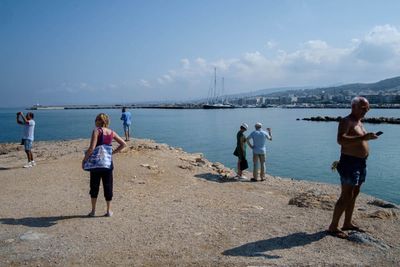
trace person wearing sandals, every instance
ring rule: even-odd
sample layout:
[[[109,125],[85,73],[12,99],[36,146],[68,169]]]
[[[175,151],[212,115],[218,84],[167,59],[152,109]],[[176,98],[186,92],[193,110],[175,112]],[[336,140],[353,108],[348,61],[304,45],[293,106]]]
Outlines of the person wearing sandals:
[[[380,133],[374,133],[366,131],[361,120],[370,109],[368,100],[363,97],[354,97],[351,103],[351,113],[339,122],[337,137],[337,141],[341,148],[341,154],[339,162],[336,167],[340,176],[341,184],[341,194],[335,206],[331,223],[328,229],[327,233],[332,236],[344,239],[348,238],[346,231],[353,230],[351,231],[366,232],[351,222],[356,199],[360,191],[361,185],[365,182],[366,174],[366,163],[369,151],[368,141],[376,139]],[[337,226],[343,213],[346,213],[341,231]]]
[[[262,124],[258,122],[255,125],[255,130],[248,136],[246,140],[249,146],[249,147],[253,149],[253,178],[250,180],[254,182],[257,181],[258,173],[258,166],[260,163],[260,175],[261,181],[265,180],[265,166],[266,144],[266,139],[272,141],[272,137],[271,128],[267,128],[267,132],[262,129]],[[253,144],[248,141],[252,138]]]
[[[110,153],[111,155],[119,152],[127,146],[124,140],[115,132],[108,128],[110,123],[108,115],[101,112],[95,119],[95,124],[96,128],[92,131],[92,134],[89,148],[88,148],[82,161],[82,168],[87,170],[85,164],[88,160],[96,148],[101,145],[107,145],[111,146],[113,139],[119,144],[117,148]],[[113,170],[112,157],[111,159],[111,166],[108,168],[96,168],[90,169],[90,192],[92,209],[88,216],[91,217],[95,216],[97,198],[99,190],[100,182],[101,180],[103,185],[104,195],[107,205],[106,217],[111,217],[113,213],[110,208],[113,195]]]

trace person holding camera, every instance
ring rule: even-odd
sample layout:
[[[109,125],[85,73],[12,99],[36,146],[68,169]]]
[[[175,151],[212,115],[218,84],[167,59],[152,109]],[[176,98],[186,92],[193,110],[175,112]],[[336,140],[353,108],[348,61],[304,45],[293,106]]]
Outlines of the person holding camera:
[[[36,165],[35,161],[33,159],[32,149],[32,145],[34,140],[34,130],[35,126],[34,115],[32,112],[28,112],[25,117],[22,112],[18,112],[16,117],[17,123],[23,126],[22,143],[24,145],[24,149],[27,156],[28,162],[24,167],[24,168],[28,168],[32,167]]]
[[[265,169],[266,147],[266,139],[272,141],[272,137],[271,128],[266,128],[267,131],[263,131],[261,122],[257,122],[255,125],[255,130],[245,139],[251,149],[253,150],[253,178],[251,178],[251,182],[256,182],[258,175],[258,165],[260,165],[260,175],[261,181],[265,181]],[[253,144],[248,141],[252,138]]]

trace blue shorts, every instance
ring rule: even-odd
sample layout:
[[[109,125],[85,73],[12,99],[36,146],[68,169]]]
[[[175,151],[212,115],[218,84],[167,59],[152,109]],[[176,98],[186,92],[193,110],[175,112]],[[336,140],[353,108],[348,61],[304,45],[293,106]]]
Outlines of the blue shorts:
[[[366,163],[366,158],[360,158],[347,155],[341,154],[340,160],[337,169],[340,176],[342,186],[345,184],[355,186],[361,186],[361,184],[365,182],[367,172]]]
[[[29,139],[23,139],[23,142],[25,151],[30,151],[32,148],[33,141]]]
[[[131,126],[127,124],[123,124],[124,131],[129,131],[130,127]]]

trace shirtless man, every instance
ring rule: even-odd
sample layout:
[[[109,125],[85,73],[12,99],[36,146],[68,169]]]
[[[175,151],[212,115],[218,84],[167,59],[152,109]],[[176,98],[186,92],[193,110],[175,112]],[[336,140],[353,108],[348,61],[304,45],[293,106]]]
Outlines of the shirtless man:
[[[341,157],[337,169],[340,175],[341,183],[341,194],[335,206],[332,220],[327,233],[336,237],[345,239],[349,236],[343,231],[352,230],[363,232],[364,231],[352,223],[352,217],[356,199],[360,191],[360,187],[365,180],[366,174],[366,161],[369,154],[368,140],[376,139],[379,137],[374,133],[367,133],[361,121],[361,120],[369,110],[369,103],[367,99],[363,97],[355,97],[351,103],[351,114],[341,120],[338,127],[337,141],[341,146]],[[338,225],[344,211],[345,217],[342,230],[339,230]]]

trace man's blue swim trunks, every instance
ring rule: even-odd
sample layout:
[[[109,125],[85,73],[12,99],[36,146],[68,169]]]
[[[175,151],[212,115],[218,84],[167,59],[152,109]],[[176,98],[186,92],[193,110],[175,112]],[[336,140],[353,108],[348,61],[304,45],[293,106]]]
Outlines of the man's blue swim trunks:
[[[366,166],[366,162],[367,158],[360,158],[343,154],[341,154],[339,163],[337,167],[338,172],[340,176],[342,186],[345,184],[355,186],[359,186],[365,181],[367,172]]]

